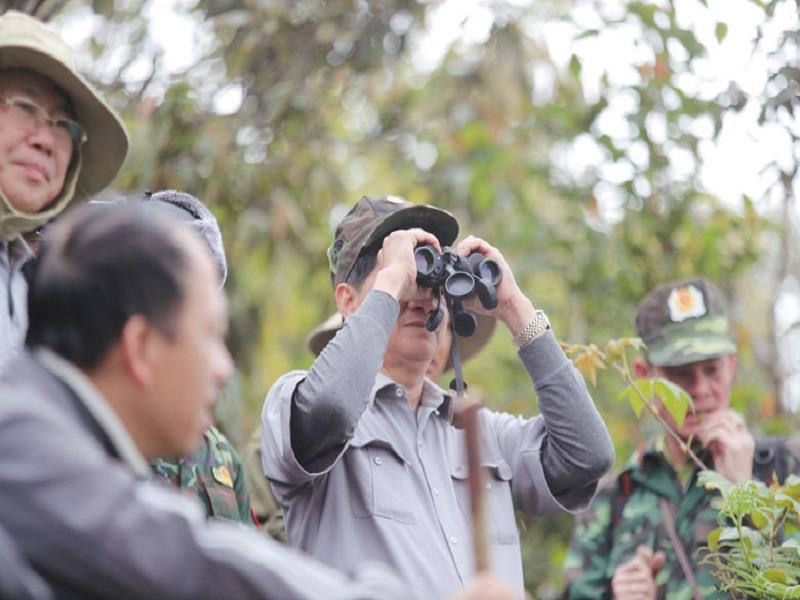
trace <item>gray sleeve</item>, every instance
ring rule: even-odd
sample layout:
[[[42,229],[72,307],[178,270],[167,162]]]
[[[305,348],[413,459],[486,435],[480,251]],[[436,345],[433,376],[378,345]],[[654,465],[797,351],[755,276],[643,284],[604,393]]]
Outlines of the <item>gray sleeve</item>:
[[[44,399],[25,397],[25,403],[39,407],[10,407],[6,397],[0,410],[0,450],[7,459],[0,462],[0,521],[26,557],[62,597],[84,597],[201,599],[242,598],[273,600],[331,598],[359,600],[370,598],[407,598],[405,587],[390,573],[367,566],[352,578],[250,530],[232,524],[207,522],[197,501],[137,480],[125,466],[107,456],[87,434],[71,420],[55,415]]]
[[[343,327],[322,351],[305,378],[296,386],[292,399],[291,419],[291,446],[297,460],[307,471],[318,472],[326,468],[353,435],[359,419],[368,405],[377,372],[381,366],[390,335],[399,313],[399,304],[390,294],[380,291],[371,291],[357,311],[346,320]]]
[[[592,399],[581,376],[560,348],[551,330],[544,335],[519,349],[519,355],[534,384],[538,399],[538,405],[544,420],[546,433],[542,441],[541,460],[546,480],[552,494],[557,497],[575,493],[579,495],[588,486],[592,486],[613,466],[614,450],[607,428]],[[569,498],[558,498],[568,503]]]

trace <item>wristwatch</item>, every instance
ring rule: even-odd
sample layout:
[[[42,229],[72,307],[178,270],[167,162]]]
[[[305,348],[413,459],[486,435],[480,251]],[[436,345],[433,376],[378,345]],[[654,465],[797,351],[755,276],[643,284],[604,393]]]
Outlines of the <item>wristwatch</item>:
[[[543,310],[537,308],[534,318],[513,337],[512,340],[516,347],[519,348],[544,334],[547,330],[551,328],[549,320]]]

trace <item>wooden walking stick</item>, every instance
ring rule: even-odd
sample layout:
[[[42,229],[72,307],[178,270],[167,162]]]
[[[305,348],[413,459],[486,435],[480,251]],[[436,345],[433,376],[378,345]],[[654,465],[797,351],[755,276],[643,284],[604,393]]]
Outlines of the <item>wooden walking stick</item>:
[[[484,486],[480,455],[480,427],[477,416],[480,404],[469,399],[463,377],[457,345],[457,335],[452,317],[450,323],[452,341],[450,349],[451,361],[456,376],[450,387],[456,391],[455,411],[457,421],[463,431],[466,446],[471,523],[473,535],[473,550],[476,572],[484,572],[489,570],[489,561],[486,531]]]

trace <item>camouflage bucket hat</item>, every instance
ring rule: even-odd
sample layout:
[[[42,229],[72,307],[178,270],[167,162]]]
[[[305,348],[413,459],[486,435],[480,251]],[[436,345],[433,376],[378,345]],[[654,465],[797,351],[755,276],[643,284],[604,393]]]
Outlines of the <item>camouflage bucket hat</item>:
[[[637,332],[647,346],[646,353],[647,360],[654,366],[678,366],[722,356],[736,352],[736,347],[730,335],[730,329],[721,293],[715,285],[703,278],[694,278],[664,284],[654,290],[643,300],[638,309],[636,319]]]
[[[336,228],[334,240],[327,253],[334,286],[346,281],[356,261],[364,251],[381,241],[392,231],[417,227],[425,230],[436,236],[442,246],[449,246],[454,242],[458,234],[459,226],[454,216],[447,211],[426,205],[415,205],[402,198],[392,196],[374,197],[364,196],[352,208]]]

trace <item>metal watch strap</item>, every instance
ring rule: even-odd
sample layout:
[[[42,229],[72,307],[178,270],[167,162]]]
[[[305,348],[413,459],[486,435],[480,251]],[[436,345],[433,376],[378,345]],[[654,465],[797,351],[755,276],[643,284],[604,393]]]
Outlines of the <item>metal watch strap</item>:
[[[551,327],[549,321],[543,310],[537,308],[534,318],[514,336],[512,340],[516,347],[519,348],[531,341],[539,337]]]

